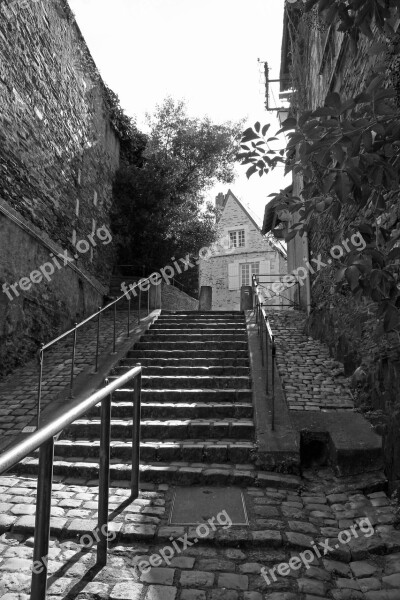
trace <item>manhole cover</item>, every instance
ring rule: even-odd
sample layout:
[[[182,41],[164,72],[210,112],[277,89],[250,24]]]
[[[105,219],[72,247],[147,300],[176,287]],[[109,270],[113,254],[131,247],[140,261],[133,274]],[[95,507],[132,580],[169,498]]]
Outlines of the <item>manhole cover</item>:
[[[233,525],[249,525],[244,498],[241,488],[188,487],[177,487],[175,489],[169,523],[175,525],[195,525],[206,522],[210,519],[215,518],[215,524],[218,525],[218,515],[225,511]],[[221,515],[221,525],[226,524],[226,517]]]

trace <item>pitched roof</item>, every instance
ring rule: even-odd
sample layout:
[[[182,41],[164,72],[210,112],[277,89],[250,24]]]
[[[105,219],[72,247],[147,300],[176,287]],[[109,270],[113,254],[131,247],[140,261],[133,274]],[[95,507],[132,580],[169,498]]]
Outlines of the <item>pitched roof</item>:
[[[257,215],[256,215],[237,198],[230,189],[229,189],[225,197],[225,203],[223,211],[225,210],[227,202],[229,195],[233,198],[249,219],[258,230],[260,234],[264,236],[263,226],[261,221]],[[284,247],[281,247],[277,241],[270,235],[268,237],[268,241],[286,260],[287,256],[287,253]]]

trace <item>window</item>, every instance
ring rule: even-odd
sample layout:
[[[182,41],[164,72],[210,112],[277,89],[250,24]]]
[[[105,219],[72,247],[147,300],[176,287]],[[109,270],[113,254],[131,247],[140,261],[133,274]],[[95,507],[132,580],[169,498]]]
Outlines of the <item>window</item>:
[[[229,247],[232,248],[238,248],[245,247],[245,230],[239,230],[235,231],[230,231],[229,234]]]
[[[260,268],[260,263],[245,263],[240,265],[240,274],[241,286],[248,286],[252,285],[252,275],[259,275],[260,271],[259,266]]]

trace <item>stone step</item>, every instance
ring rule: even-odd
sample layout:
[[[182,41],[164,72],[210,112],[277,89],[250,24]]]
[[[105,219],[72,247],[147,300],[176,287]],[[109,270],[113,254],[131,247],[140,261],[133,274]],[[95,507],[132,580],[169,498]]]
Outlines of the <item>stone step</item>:
[[[237,419],[251,419],[253,416],[253,406],[250,402],[245,403],[219,402],[205,403],[195,402],[191,403],[187,402],[178,403],[174,402],[142,402],[141,415],[142,419],[146,420],[154,418],[161,419],[174,419],[178,418],[183,419],[204,419],[208,418]],[[112,401],[112,417],[117,419],[132,418],[132,402],[118,402]],[[92,417],[100,417],[100,404],[91,410],[87,416]]]
[[[242,342],[247,343],[247,336],[246,332],[240,333],[197,333],[193,332],[189,333],[187,332],[183,333],[179,331],[166,333],[157,331],[148,330],[145,335],[140,337],[140,341],[159,342],[171,341],[175,342]]]
[[[249,419],[208,419],[145,420],[141,420],[141,439],[157,439],[161,440],[172,439],[219,439],[223,438],[252,440],[254,436],[254,422]],[[64,439],[86,438],[93,440],[100,438],[100,419],[78,419],[64,431]],[[112,439],[130,439],[132,435],[132,420],[126,419],[112,419],[111,426]]]
[[[229,439],[215,440],[182,440],[164,441],[156,440],[142,440],[140,450],[141,461],[155,462],[180,461],[188,462],[223,463],[227,462],[233,465],[239,463],[251,463],[253,459],[255,450],[254,444],[246,440],[234,440]],[[100,441],[79,440],[75,441],[69,440],[56,441],[55,448],[55,459],[61,461],[65,459],[82,462],[89,458],[93,458],[95,463],[99,459]],[[116,459],[129,464],[132,459],[132,441],[121,440],[112,440],[110,452],[111,460]]]
[[[246,326],[245,323],[237,323],[234,321],[230,322],[206,321],[177,321],[157,320],[152,324],[151,329],[187,329],[208,330],[212,331],[216,329],[225,330],[246,330]]]
[[[217,318],[229,316],[235,318],[240,318],[245,319],[244,312],[238,311],[190,311],[180,311],[162,310],[160,316],[160,317],[164,317],[165,315],[172,316],[183,317],[190,316],[194,316],[199,318],[203,317],[210,318]]]
[[[143,370],[143,374],[147,376],[157,376],[161,377],[166,376],[186,376],[190,377],[197,376],[220,376],[224,377],[231,376],[244,376],[249,377],[250,373],[249,367],[229,366],[190,366],[186,365],[176,366],[168,366],[146,365],[142,364]],[[118,365],[113,370],[113,374],[120,376],[122,374],[132,368],[132,365]]]
[[[231,388],[229,389],[144,389],[141,394],[143,402],[230,402],[235,403],[248,402],[252,402],[252,391],[244,389],[235,389]],[[113,400],[124,401],[132,401],[133,390],[117,390],[113,395]]]
[[[301,479],[296,476],[256,470],[252,464],[237,464],[233,466],[225,463],[219,464],[181,462],[177,461],[172,464],[159,462],[140,464],[140,482],[163,483],[174,485],[193,485],[197,484],[204,485],[232,485],[240,487],[246,487],[253,486],[263,488],[269,487],[276,488],[293,489],[297,490],[302,484]],[[54,475],[82,478],[89,480],[99,479],[99,469],[98,462],[73,462],[55,460],[54,465]],[[120,481],[131,481],[131,466],[113,459],[110,468],[110,474],[111,480]],[[19,463],[13,471],[21,475],[37,475],[38,461],[37,457],[28,457]]]
[[[147,336],[143,336],[140,341],[135,344],[134,348],[137,350],[153,350],[155,345],[157,350],[190,350],[198,351],[205,350],[234,351],[234,350],[247,352],[248,348],[247,340],[245,341],[197,341],[170,341],[152,340]]]
[[[135,349],[130,351],[129,351],[126,358],[131,359],[135,359],[136,362],[140,362],[140,359],[149,359],[153,358],[170,360],[168,359],[206,359],[211,361],[215,365],[215,361],[226,360],[236,361],[237,360],[246,360],[248,363],[248,350],[243,348],[242,350],[232,350],[228,349],[224,350],[208,349],[189,349],[183,350],[176,347],[170,348],[154,349],[148,344],[142,349],[137,348],[137,343]]]
[[[207,358],[190,358],[186,357],[183,351],[181,358],[163,358],[156,355],[153,357],[142,357],[138,351],[137,358],[124,358],[118,365],[131,368],[139,362],[144,367],[156,366],[165,367],[179,367],[183,366],[194,367],[214,367],[218,368],[239,367],[245,367],[249,368],[249,362],[248,358],[221,358],[217,359]]]
[[[167,388],[186,389],[207,389],[211,388],[216,389],[225,389],[229,388],[242,389],[251,389],[251,379],[247,376],[182,376],[147,376],[145,373],[142,377],[142,388],[147,389],[163,389]],[[111,381],[118,378],[111,375],[108,379]]]

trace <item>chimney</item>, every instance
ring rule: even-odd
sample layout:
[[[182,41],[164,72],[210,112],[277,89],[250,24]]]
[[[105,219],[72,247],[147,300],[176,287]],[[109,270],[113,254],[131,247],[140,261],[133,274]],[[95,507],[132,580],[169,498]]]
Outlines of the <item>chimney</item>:
[[[223,193],[219,193],[216,197],[215,204],[216,208],[222,211],[225,205],[225,197]]]

